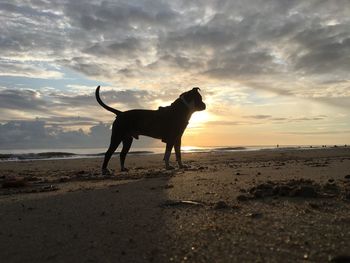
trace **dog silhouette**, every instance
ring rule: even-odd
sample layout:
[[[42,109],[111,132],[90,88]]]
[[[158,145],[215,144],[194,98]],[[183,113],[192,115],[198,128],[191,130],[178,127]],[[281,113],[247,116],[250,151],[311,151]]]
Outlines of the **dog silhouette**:
[[[95,94],[97,102],[105,109],[116,114],[116,118],[113,124],[110,145],[105,155],[102,167],[102,174],[109,174],[110,172],[107,167],[111,157],[118,147],[121,142],[124,144],[120,153],[120,163],[121,171],[128,171],[125,167],[125,160],[134,139],[138,139],[140,135],[148,136],[153,138],[160,139],[166,144],[166,148],[164,156],[166,170],[175,169],[168,164],[173,146],[175,149],[176,159],[180,168],[184,168],[181,158],[181,140],[183,133],[187,126],[192,114],[196,111],[202,111],[206,109],[206,104],[202,101],[202,97],[199,92],[200,88],[196,87],[188,91],[181,94],[170,106],[164,107],[160,107],[156,110],[135,109],[122,112],[107,105],[102,101],[99,94],[101,86],[97,86]]]

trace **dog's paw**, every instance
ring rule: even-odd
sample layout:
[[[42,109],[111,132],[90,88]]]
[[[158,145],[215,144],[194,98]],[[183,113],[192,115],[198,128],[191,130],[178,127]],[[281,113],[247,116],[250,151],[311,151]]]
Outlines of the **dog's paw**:
[[[172,170],[176,169],[172,166],[168,165],[167,167],[166,165],[166,170]]]
[[[110,170],[106,168],[107,169],[102,169],[102,175],[105,176],[112,176],[113,175],[113,171]]]
[[[121,167],[121,172],[128,172],[130,170],[124,167],[122,169]]]

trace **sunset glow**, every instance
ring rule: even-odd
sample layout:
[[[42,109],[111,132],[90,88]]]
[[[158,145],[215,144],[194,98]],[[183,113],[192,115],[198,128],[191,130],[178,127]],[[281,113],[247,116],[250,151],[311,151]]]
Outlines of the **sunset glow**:
[[[211,120],[210,113],[209,115],[208,111],[203,111],[199,112],[196,112],[192,115],[189,123],[188,128],[196,128],[205,126],[205,123]]]
[[[350,4],[345,1],[327,2],[307,1],[303,2],[259,1],[238,2],[234,1],[205,1],[201,2],[175,1],[96,1],[91,2],[69,1],[51,3],[51,1],[6,1],[0,5],[2,37],[0,43],[0,148],[57,147],[63,143],[77,147],[103,147],[108,143],[110,126],[115,117],[97,104],[93,94],[97,85],[102,85],[101,95],[108,104],[120,110],[139,109],[156,109],[170,104],[184,92],[198,85],[207,107],[206,111],[194,113],[183,138],[184,144],[198,146],[236,145],[349,144],[350,132],[349,112],[350,106],[350,83],[349,74]],[[136,145],[147,146],[151,142],[141,141]]]

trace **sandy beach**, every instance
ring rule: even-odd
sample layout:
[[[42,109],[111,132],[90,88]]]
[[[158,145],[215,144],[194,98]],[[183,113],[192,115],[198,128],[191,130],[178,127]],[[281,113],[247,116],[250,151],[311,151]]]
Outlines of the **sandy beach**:
[[[340,262],[350,255],[350,148],[339,148],[291,150],[273,150],[226,153],[184,153],[183,160],[190,168],[167,171],[163,168],[162,155],[138,155],[128,156],[126,164],[130,171],[119,173],[119,159],[115,156],[110,163],[116,175],[104,178],[100,173],[102,158],[11,162],[0,162],[0,258],[2,262],[302,262]]]

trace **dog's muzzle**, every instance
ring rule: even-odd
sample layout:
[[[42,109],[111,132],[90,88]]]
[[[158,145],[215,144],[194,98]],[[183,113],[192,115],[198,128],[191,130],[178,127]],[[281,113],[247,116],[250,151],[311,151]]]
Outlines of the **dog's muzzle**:
[[[198,108],[197,106],[198,111],[202,111],[206,109],[206,104],[203,102],[201,102],[198,106]]]

